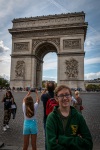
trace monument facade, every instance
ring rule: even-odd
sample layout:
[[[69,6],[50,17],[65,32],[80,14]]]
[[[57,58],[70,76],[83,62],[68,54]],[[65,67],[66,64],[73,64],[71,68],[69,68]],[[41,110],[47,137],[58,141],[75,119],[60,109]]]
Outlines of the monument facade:
[[[87,28],[88,24],[85,20],[85,14],[86,13],[82,12],[75,13],[77,12],[73,13],[54,15],[44,16],[25,18],[21,18],[15,19],[12,21],[13,25],[12,29],[9,29],[9,31],[12,35],[12,43],[11,64],[10,85],[11,89],[13,87],[41,87],[42,85],[42,77],[43,63],[43,59],[46,54],[50,52],[55,52],[57,55],[58,59],[57,66],[58,66],[57,71],[57,83],[58,85],[62,84],[66,84],[67,85],[71,88],[80,88],[84,89],[84,58],[85,54],[84,49],[84,43],[86,36]]]

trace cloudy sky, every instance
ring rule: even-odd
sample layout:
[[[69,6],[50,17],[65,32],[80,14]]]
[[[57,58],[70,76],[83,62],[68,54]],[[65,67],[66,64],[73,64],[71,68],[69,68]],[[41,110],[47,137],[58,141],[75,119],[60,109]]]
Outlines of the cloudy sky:
[[[12,29],[12,20],[15,18],[35,17],[36,16],[49,15],[65,13],[79,12],[84,11],[86,15],[85,20],[88,24],[88,29],[86,38],[85,42],[85,46],[84,51],[85,49],[85,54],[84,75],[85,79],[93,79],[100,78],[100,0],[22,0],[24,1],[18,0],[0,0],[0,75],[9,78],[10,76],[10,71],[11,57],[10,57],[12,46],[12,37],[8,31],[8,29]],[[57,76],[57,55],[54,53],[49,53],[44,57],[43,74],[43,79],[49,79],[56,80]]]

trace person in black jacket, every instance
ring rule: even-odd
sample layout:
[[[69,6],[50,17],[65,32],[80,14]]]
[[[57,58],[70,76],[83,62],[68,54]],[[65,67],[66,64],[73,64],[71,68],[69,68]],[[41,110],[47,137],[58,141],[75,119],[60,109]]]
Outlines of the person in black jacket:
[[[44,114],[42,115],[44,115],[43,118],[44,127],[44,131],[45,133],[46,121],[47,117],[46,112],[46,105],[49,98],[54,98],[54,94],[55,86],[54,82],[50,81],[46,83],[46,88],[45,89],[41,94],[41,100],[43,103]],[[46,150],[46,146],[45,144],[45,148]],[[45,136],[46,136],[46,135],[45,134]]]
[[[54,98],[54,92],[55,86],[54,82],[50,81],[46,83],[46,87],[44,91],[42,92],[41,96],[41,100],[43,103],[44,114],[43,118],[44,128],[45,130],[46,118],[47,118],[46,113],[46,105],[49,98]]]
[[[14,102],[14,98],[11,92],[11,91],[8,90],[6,93],[6,96],[5,94],[2,100],[3,103],[4,101],[4,113],[3,126],[3,130],[6,131],[9,127],[9,123],[11,116],[11,106]]]

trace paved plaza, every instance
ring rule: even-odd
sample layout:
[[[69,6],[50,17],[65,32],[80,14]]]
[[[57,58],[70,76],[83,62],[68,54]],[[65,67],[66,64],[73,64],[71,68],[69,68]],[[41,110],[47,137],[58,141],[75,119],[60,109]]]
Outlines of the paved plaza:
[[[14,119],[11,118],[10,123],[10,129],[9,129],[5,132],[2,130],[3,126],[2,127],[3,117],[3,103],[0,103],[0,142],[3,142],[6,148],[6,150],[9,149],[10,146],[11,150],[20,150],[22,149],[23,141],[22,129],[23,127],[23,119],[22,104],[22,100],[26,94],[26,92],[12,92],[14,96],[15,100],[17,104],[17,111],[16,118]],[[81,93],[80,96],[82,97],[83,101],[84,110],[83,111],[83,115],[88,125],[92,135],[93,139],[94,146],[93,150],[100,150],[100,93],[93,93],[89,92],[91,93]],[[37,144],[38,150],[44,150],[44,139],[43,122],[43,111],[42,102],[40,102],[40,103],[37,115],[39,132],[38,133]],[[2,98],[5,91],[1,92],[0,93],[0,102]],[[35,100],[35,97],[34,92],[32,92],[32,96],[33,96]],[[4,148],[0,148],[1,149],[3,149]],[[29,150],[31,150],[30,148]]]

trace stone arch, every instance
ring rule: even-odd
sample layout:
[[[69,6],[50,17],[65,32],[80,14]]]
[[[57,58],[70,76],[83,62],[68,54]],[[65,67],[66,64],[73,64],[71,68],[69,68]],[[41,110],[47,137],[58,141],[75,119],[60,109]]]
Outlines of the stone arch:
[[[55,44],[51,42],[40,42],[35,48],[35,55],[37,59],[36,60],[36,85],[38,88],[41,84],[42,76],[43,60],[43,59],[47,53],[48,54],[49,52],[53,52],[57,53],[57,48],[56,50],[57,45],[55,48]]]
[[[42,60],[43,58],[46,54],[50,52],[54,52],[58,53],[58,48],[56,44],[52,42],[43,42],[45,41],[41,42],[36,46],[34,50],[35,52],[35,54],[36,56],[41,58]]]
[[[32,87],[41,86],[42,84],[43,57],[49,52],[56,52],[57,54],[58,67],[57,70],[57,84],[66,84],[71,88],[76,88],[80,87],[80,88],[84,89],[84,58],[85,54],[84,49],[84,43],[86,36],[87,28],[88,24],[85,20],[85,13],[83,12],[76,12],[74,13],[62,14],[36,17],[24,18],[13,19],[13,25],[12,29],[9,29],[9,31],[12,35],[12,47],[11,62],[11,66],[10,83],[11,89],[13,86],[18,87]],[[18,61],[20,61],[20,62],[24,61],[24,66],[23,73],[18,72],[17,65]],[[74,71],[73,70],[73,66],[74,68],[75,66]],[[71,64],[71,67],[68,66]]]

